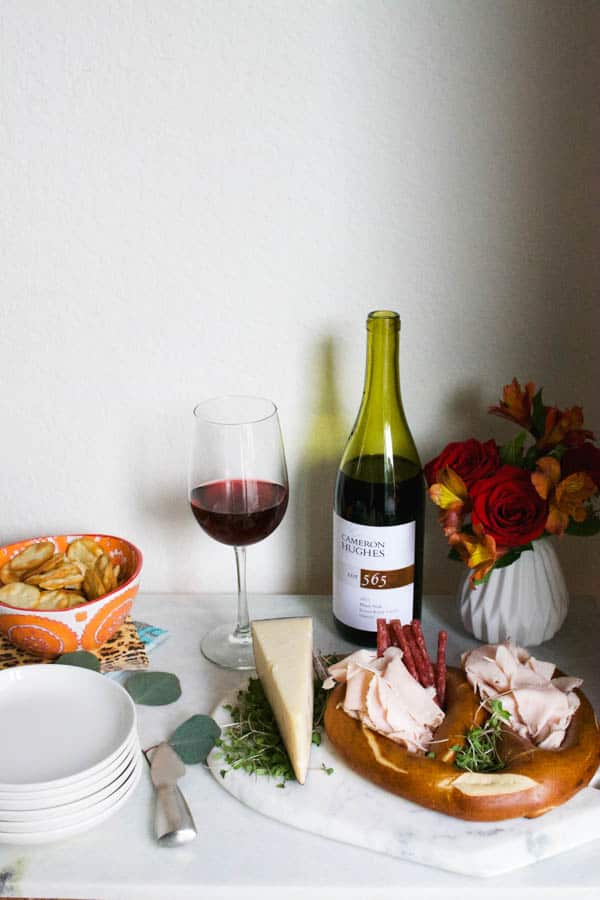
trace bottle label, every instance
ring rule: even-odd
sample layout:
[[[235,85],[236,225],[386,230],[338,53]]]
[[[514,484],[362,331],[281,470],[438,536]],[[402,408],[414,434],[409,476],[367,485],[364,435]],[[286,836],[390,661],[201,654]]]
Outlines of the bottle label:
[[[415,548],[416,522],[382,527],[360,525],[347,521],[334,512],[333,612],[337,619],[348,626],[365,631],[376,632],[376,618],[399,619],[405,624],[413,618]]]

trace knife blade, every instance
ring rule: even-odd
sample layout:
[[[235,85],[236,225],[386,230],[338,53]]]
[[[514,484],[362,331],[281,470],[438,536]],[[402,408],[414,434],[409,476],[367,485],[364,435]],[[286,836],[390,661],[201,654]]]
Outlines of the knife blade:
[[[176,846],[190,842],[196,837],[197,832],[193,818],[183,795],[177,785],[177,781],[185,774],[186,769],[180,758],[167,741],[157,746],[152,758],[150,770],[151,778],[157,794],[157,800],[155,818],[155,831],[158,842],[164,846]]]

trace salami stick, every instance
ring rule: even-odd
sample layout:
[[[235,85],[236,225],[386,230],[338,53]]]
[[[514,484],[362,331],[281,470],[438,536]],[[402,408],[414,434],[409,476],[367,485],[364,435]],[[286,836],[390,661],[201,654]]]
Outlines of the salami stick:
[[[419,681],[414,659],[409,645],[408,644],[401,625],[400,620],[392,620],[390,624],[391,630],[397,641],[398,646],[400,647],[403,653],[403,661],[411,676],[417,681]]]
[[[390,639],[385,618],[377,618],[377,657],[382,657],[385,651],[390,645]]]
[[[427,670],[410,625],[404,625],[402,629],[407,645],[410,649],[417,674],[417,679],[421,685],[425,687],[429,686],[427,679]]]
[[[394,622],[399,622],[399,620],[391,620],[387,626],[391,644],[392,646],[396,647],[400,646],[398,642],[398,639],[394,631],[393,626]]]
[[[430,660],[428,654],[422,630],[420,621],[415,619],[411,624],[411,628],[414,635],[415,641],[422,657],[425,669],[427,682],[422,684],[426,687],[430,686],[434,684],[434,674],[432,665]]]
[[[443,709],[445,700],[446,678],[446,652],[448,635],[446,631],[441,630],[438,635],[437,657],[436,668],[436,689],[440,707]]]

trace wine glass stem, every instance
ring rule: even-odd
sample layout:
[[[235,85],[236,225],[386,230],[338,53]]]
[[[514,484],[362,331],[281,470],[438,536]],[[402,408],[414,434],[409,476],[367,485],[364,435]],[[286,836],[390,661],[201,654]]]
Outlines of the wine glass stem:
[[[238,585],[238,610],[237,623],[234,635],[236,638],[249,639],[250,632],[246,585],[246,551],[245,547],[236,547],[234,549],[235,553]]]

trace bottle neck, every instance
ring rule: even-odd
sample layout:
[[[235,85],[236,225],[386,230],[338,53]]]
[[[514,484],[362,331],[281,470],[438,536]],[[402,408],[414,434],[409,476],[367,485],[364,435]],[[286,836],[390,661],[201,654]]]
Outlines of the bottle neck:
[[[413,474],[420,470],[419,457],[405,417],[401,397],[399,367],[399,337],[400,321],[396,312],[378,311],[369,315],[367,322],[367,355],[365,381],[360,409],[342,458],[341,469],[354,477],[368,480],[392,482],[395,477],[394,472],[408,470]]]
[[[369,405],[374,414],[378,409],[384,414],[402,407],[399,370],[399,323],[393,320],[381,319],[376,321],[369,320],[367,332],[367,355],[364,387],[361,408],[361,412]]]

